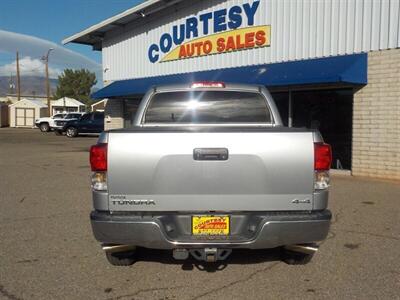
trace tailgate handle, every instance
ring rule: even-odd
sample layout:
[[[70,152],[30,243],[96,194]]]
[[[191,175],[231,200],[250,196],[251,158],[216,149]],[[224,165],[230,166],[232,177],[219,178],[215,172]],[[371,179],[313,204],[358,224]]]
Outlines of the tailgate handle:
[[[194,160],[202,161],[206,160],[211,161],[223,161],[228,159],[229,155],[228,149],[224,148],[195,148],[193,151],[193,156]]]

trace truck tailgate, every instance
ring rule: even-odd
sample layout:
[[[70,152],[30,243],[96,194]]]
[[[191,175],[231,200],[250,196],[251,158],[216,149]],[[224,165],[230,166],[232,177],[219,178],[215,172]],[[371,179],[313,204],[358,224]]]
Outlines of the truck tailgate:
[[[110,132],[108,139],[108,170],[109,210],[114,211],[228,211],[279,211],[312,210],[314,173],[313,158],[313,133],[308,131],[293,131],[266,130],[250,132],[153,132]],[[224,148],[228,150],[227,160],[194,160],[194,148]]]

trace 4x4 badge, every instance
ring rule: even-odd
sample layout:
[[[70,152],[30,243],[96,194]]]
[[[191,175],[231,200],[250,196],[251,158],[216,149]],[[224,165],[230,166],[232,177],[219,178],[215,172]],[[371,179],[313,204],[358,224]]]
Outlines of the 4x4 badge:
[[[292,200],[292,203],[295,204],[307,204],[311,203],[311,200],[310,199],[298,200],[300,199],[296,199]]]

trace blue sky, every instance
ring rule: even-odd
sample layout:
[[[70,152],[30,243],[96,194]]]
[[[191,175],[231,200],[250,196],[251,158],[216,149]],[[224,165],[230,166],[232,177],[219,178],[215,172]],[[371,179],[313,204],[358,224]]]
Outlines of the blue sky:
[[[1,0],[0,7],[0,31],[7,32],[12,32],[32,36],[53,42],[61,46],[61,40],[105,19],[134,6],[144,0]],[[30,44],[30,39],[23,36],[17,36],[17,40],[20,40],[19,44],[13,42],[12,35],[8,34],[7,39],[0,35],[0,67],[13,62],[15,58],[14,52],[16,47],[21,47],[21,41],[26,40],[26,43]],[[85,56],[97,63],[101,63],[101,53],[92,51],[90,46],[76,45],[71,44],[64,47],[69,49]],[[22,57],[30,56],[30,61],[25,60],[25,65],[31,64],[40,70],[40,54],[47,45],[43,43],[42,47],[38,51],[30,53],[28,46],[22,52]],[[61,54],[68,56],[67,52],[58,51],[58,46],[54,52],[59,52],[58,58],[55,55],[57,66],[53,66],[53,70],[59,70],[63,68]],[[79,62],[81,58],[73,55],[68,59],[72,60],[76,57]],[[53,63],[50,59],[50,67]],[[40,40],[36,41],[40,44]]]

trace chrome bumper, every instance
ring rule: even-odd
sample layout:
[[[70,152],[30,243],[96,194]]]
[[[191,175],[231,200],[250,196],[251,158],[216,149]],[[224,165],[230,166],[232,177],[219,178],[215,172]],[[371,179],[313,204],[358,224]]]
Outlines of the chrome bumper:
[[[229,236],[223,237],[195,237],[191,235],[191,214],[176,214],[168,213],[160,215],[138,214],[121,214],[95,211],[91,213],[91,224],[95,238],[103,244],[115,244],[132,245],[149,248],[158,249],[193,248],[209,247],[226,248],[239,248],[256,249],[273,248],[288,245],[317,242],[325,239],[329,231],[331,216],[330,210],[309,212],[264,212],[229,213],[231,220],[231,232]]]

